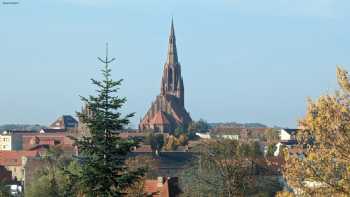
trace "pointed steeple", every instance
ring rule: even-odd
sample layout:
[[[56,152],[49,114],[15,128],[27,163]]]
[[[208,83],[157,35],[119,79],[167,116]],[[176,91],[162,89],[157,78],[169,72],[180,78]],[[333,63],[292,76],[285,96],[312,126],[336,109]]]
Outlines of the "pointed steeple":
[[[176,46],[176,42],[174,26],[173,20],[172,18],[171,24],[171,28],[169,38],[168,49],[167,60],[167,64],[177,64],[178,62],[177,51]]]

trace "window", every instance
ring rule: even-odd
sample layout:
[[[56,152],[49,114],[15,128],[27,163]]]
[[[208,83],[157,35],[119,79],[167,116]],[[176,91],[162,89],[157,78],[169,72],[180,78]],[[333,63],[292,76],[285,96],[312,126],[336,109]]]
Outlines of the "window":
[[[173,81],[173,72],[171,68],[170,67],[168,76],[169,80],[170,85]]]

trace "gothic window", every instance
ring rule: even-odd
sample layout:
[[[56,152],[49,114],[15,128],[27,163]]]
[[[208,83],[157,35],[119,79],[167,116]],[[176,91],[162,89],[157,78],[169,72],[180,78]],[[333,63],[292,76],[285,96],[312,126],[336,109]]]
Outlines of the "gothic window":
[[[169,82],[171,85],[173,81],[173,72],[171,68],[170,67],[168,76]]]

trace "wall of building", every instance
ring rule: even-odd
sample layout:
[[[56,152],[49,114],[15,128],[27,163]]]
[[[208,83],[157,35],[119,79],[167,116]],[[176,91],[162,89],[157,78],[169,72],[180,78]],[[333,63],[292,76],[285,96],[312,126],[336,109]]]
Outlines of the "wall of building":
[[[22,141],[23,137],[22,139],[23,134],[19,134],[16,133],[12,134],[11,141],[11,150],[22,150],[22,145],[23,139]]]
[[[282,141],[286,141],[291,140],[291,135],[283,129],[281,129],[280,136],[280,140]]]
[[[12,179],[16,179],[15,178],[19,181],[22,181],[24,177],[23,176],[24,174],[22,166],[6,166],[6,167],[10,172],[11,170],[12,175]]]
[[[11,137],[11,135],[7,134],[1,134],[0,137],[0,150],[4,150],[9,151],[12,149],[12,145],[11,140],[12,142]]]
[[[22,150],[22,134],[12,133],[8,134],[1,134],[0,137],[0,150],[4,150],[8,151],[15,150]]]

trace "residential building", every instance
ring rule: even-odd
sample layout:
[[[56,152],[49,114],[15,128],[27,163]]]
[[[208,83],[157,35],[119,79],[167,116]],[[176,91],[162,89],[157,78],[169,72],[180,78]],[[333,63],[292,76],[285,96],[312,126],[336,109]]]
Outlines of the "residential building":
[[[64,115],[60,117],[48,127],[51,129],[60,129],[67,130],[74,129],[78,128],[78,122],[75,118],[70,115]]]
[[[216,136],[219,138],[233,140],[239,140],[239,134],[230,134],[232,135],[228,134],[224,134]]]
[[[144,192],[145,196],[150,197],[175,197],[180,195],[181,190],[179,186],[178,178],[176,177],[158,177],[157,180],[145,180],[144,187]]]
[[[296,129],[281,129],[280,132],[280,140],[283,141],[296,140],[296,134],[298,130]]]
[[[12,179],[20,181],[22,181],[24,177],[24,172],[22,163],[25,161],[25,158],[30,157],[35,157],[39,156],[39,153],[36,151],[0,151],[0,165],[5,167],[7,170],[11,171],[12,177]]]
[[[36,150],[39,152],[46,152],[47,148],[54,146],[59,147],[63,150],[65,154],[69,155],[74,154],[76,154],[76,150],[74,146],[73,145],[74,141],[70,138],[63,132],[59,132],[61,133],[38,133],[26,134],[22,136],[22,140],[23,144],[22,143],[23,150]]]
[[[202,139],[224,139],[235,140],[239,140],[240,136],[239,134],[233,134],[235,133],[230,134],[218,133],[198,133],[197,131],[196,135],[200,137]]]
[[[200,133],[196,132],[196,135],[203,139],[211,139],[211,137],[210,133]]]
[[[28,133],[33,133],[33,131],[3,131],[0,135],[0,151],[4,151],[21,150],[22,148],[22,135]]]

